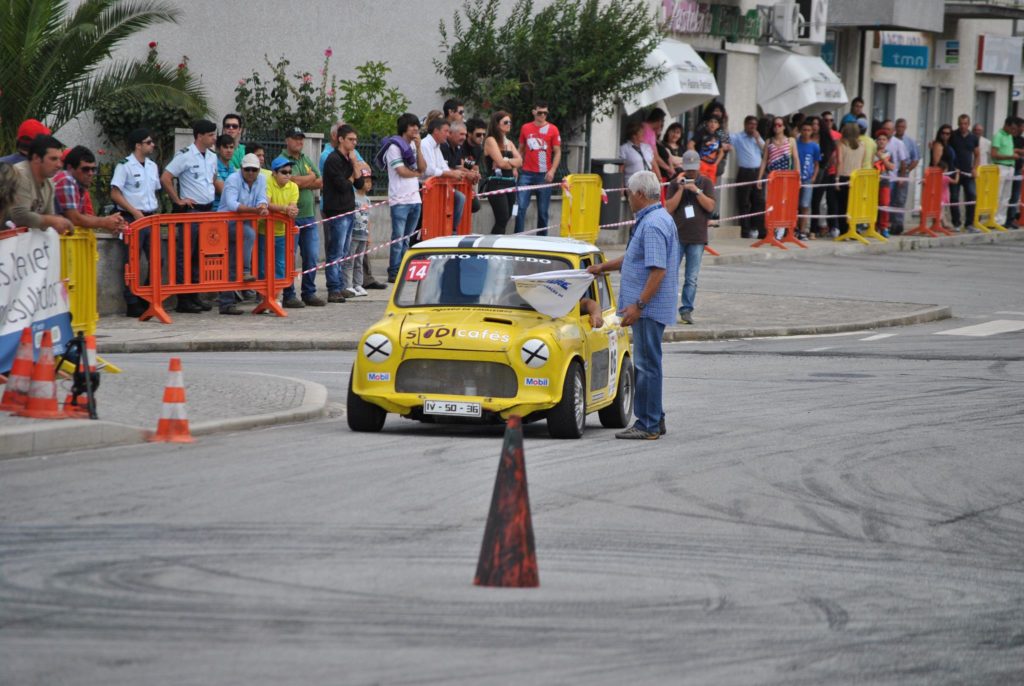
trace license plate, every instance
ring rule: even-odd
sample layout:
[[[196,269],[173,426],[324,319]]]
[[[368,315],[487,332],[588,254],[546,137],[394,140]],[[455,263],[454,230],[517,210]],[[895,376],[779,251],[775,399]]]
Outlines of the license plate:
[[[470,402],[439,400],[425,400],[423,407],[424,414],[453,416],[482,417],[482,411],[480,403]]]

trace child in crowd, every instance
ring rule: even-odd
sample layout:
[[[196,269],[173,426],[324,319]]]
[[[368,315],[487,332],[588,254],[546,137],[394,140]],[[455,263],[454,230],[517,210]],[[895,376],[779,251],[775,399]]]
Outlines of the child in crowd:
[[[889,173],[894,170],[895,166],[891,160],[891,154],[887,149],[889,138],[885,132],[878,132],[876,139],[876,148],[873,165],[879,172],[880,178],[878,203],[879,207],[889,207],[891,192]],[[878,211],[878,227],[883,236],[889,237],[890,216],[888,211]]]
[[[364,178],[364,186],[355,189],[355,197],[356,213],[354,219],[350,245],[349,256],[360,255],[342,263],[342,281],[344,292],[351,292],[353,297],[365,296],[369,294],[362,285],[364,281],[363,258],[361,253],[365,252],[368,246],[369,232],[369,208],[370,202],[368,194],[372,188],[372,179],[370,167],[364,163],[361,167],[361,173]]]
[[[692,149],[696,150],[700,156],[701,163],[700,174],[710,179],[714,185],[717,176],[718,164],[724,153],[721,142],[718,136],[718,131],[721,125],[721,119],[713,114],[708,118],[697,132],[692,140]]]
[[[813,125],[811,121],[805,119],[801,125],[801,134],[796,144],[801,183],[798,206],[800,215],[810,215],[814,189],[812,185],[818,173],[821,159],[821,151],[818,143],[812,139]],[[799,219],[798,239],[804,240],[808,238],[810,219],[805,216]]]

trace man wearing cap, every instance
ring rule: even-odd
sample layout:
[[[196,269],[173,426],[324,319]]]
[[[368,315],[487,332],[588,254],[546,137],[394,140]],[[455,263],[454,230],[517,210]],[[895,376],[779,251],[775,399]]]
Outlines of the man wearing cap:
[[[241,160],[241,169],[232,173],[225,179],[223,192],[221,198],[221,210],[229,212],[254,213],[266,217],[269,213],[266,178],[260,173],[260,163],[257,155],[247,154]],[[243,279],[248,281],[253,279],[251,267],[253,245],[255,240],[255,231],[251,222],[245,221],[242,228],[243,234]],[[244,313],[236,306],[237,299],[234,291],[223,291],[219,298],[219,314],[236,315]],[[236,267],[237,223],[233,222],[229,225],[229,279],[233,281],[236,277]]]
[[[48,136],[52,134],[51,130],[39,121],[35,119],[27,119],[21,123],[17,131],[16,142],[16,152],[10,155],[0,158],[0,163],[7,163],[13,165],[28,160],[29,154],[29,149],[36,136],[43,135]]]
[[[282,154],[292,165],[292,181],[299,187],[298,214],[295,225],[298,230],[298,244],[303,271],[315,270],[319,254],[319,233],[315,216],[314,190],[322,189],[323,183],[316,165],[303,153],[305,135],[301,128],[293,127],[287,131],[285,140],[286,148]],[[310,271],[301,276],[301,300],[306,306],[325,306],[327,301],[316,296],[315,271]]]
[[[159,209],[158,193],[161,188],[157,164],[148,157],[154,150],[155,142],[147,128],[140,128],[129,132],[128,142],[132,147],[132,153],[122,160],[115,168],[111,182],[110,196],[120,214],[129,223],[151,215]],[[140,317],[146,310],[149,304],[131,292],[126,282],[124,289],[124,296],[126,304],[126,317]],[[140,248],[149,260],[150,238],[150,228],[144,228],[139,233]],[[122,243],[123,265],[127,265],[129,260],[127,245]],[[166,264],[165,244],[161,244],[163,264]]]
[[[286,157],[280,156],[271,161],[271,176],[266,182],[269,211],[285,214],[294,219],[298,216],[299,187],[291,181],[292,164]],[[286,252],[290,249],[294,255],[295,243],[285,249],[286,229],[284,221],[273,221],[274,240],[275,278],[285,278]],[[258,275],[260,279],[265,278],[266,240],[264,236],[267,222],[260,221],[258,232],[261,234],[257,242]],[[288,308],[302,308],[306,305],[295,294],[294,284],[290,282],[282,294],[282,304]]]
[[[698,277],[703,254],[708,241],[708,221],[715,209],[714,186],[710,179],[699,173],[701,161],[697,151],[689,150],[683,154],[682,163],[683,171],[672,180],[666,191],[665,209],[671,214],[676,226],[680,247],[681,259],[685,260],[684,276],[679,317],[682,323],[693,324],[692,312],[694,308]]]
[[[63,145],[56,139],[48,135],[39,135],[34,138],[28,150],[29,156],[28,160],[15,164],[14,168],[18,173],[17,189],[13,205],[8,211],[9,218],[17,226],[43,230],[52,227],[61,235],[73,229],[72,223],[66,218],[56,213],[54,206],[54,189],[52,178],[61,168],[61,152]]]
[[[217,156],[212,149],[216,139],[216,123],[201,118],[192,124],[194,142],[175,156],[162,173],[161,180],[164,189],[172,201],[174,213],[207,212],[212,210],[215,193],[214,179],[217,171]],[[207,310],[211,307],[200,300],[197,294],[183,294],[178,296],[177,313],[196,313]],[[193,223],[190,227],[191,237],[191,278],[193,283],[199,282],[199,248],[198,225]],[[184,225],[179,225],[177,230],[176,263],[175,267],[177,283],[184,283]],[[175,189],[175,179],[179,185]]]

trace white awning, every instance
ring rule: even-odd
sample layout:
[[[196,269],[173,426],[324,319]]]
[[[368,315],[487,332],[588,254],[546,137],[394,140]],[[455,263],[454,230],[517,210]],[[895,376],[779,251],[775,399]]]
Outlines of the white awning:
[[[820,57],[799,54],[776,48],[764,47],[760,54],[758,70],[758,103],[765,113],[784,116],[818,105],[848,103],[848,98],[842,82]]]
[[[637,96],[632,102],[625,105],[629,114],[663,100],[670,111],[677,114],[702,104],[719,95],[719,90],[714,76],[709,68],[690,45],[671,39],[664,39],[646,59],[647,64],[653,68],[663,67],[668,71],[663,77]]]

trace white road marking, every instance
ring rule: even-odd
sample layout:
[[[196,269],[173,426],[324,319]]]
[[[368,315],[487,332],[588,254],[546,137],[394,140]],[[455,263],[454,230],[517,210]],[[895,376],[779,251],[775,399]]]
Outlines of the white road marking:
[[[951,335],[981,337],[1024,330],[1024,321],[1016,320],[995,320],[984,323],[942,331],[935,332],[936,335]]]
[[[1019,316],[1024,316],[1024,312],[1010,311],[998,311],[994,314],[1008,315]]]
[[[826,347],[821,347],[809,349],[804,352],[818,352],[828,350],[832,348],[834,346],[824,346]]]
[[[741,339],[746,341],[765,340],[786,341],[802,339],[828,338],[868,334],[870,330],[855,331],[824,334],[809,334],[803,335],[781,336],[752,337]]]
[[[893,333],[883,333],[867,337],[859,340],[863,342],[867,342],[881,340],[898,335]]]

